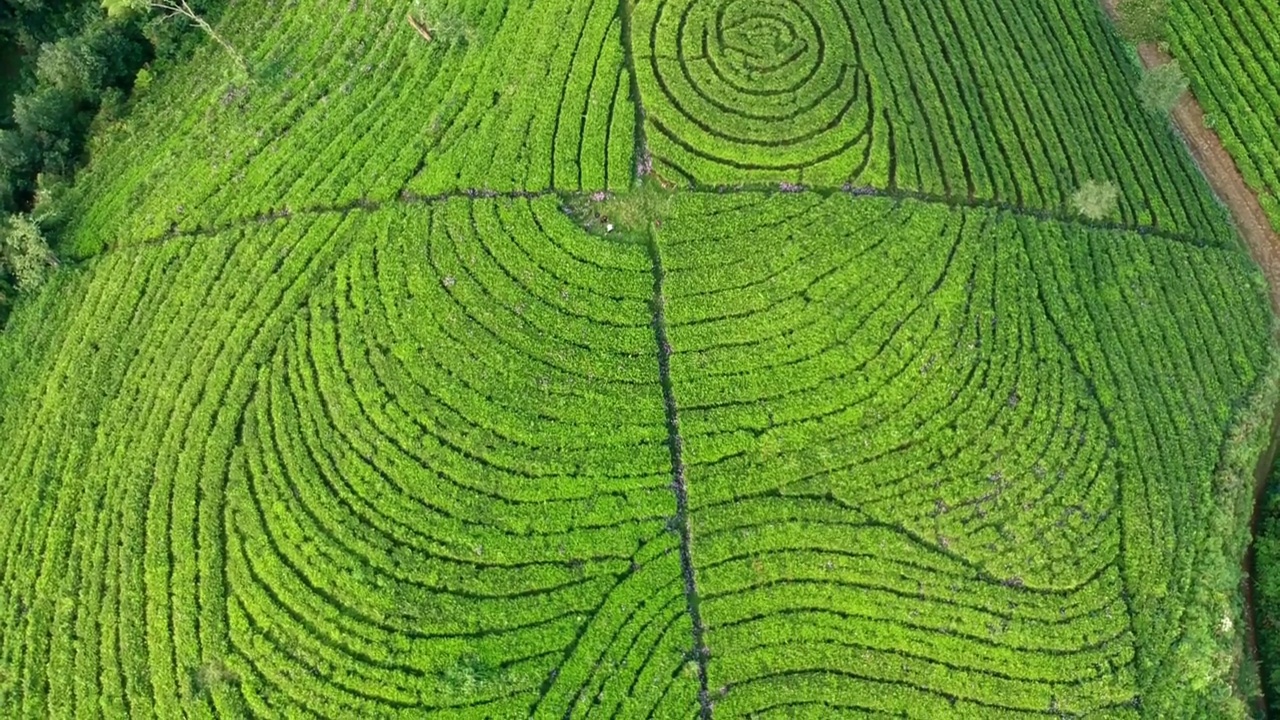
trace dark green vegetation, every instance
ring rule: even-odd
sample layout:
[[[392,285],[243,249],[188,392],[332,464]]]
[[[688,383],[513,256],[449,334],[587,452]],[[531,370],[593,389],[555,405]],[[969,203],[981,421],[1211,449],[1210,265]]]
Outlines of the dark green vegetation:
[[[1280,485],[1280,469],[1273,468],[1270,479],[1268,495],[1264,505],[1255,543],[1256,618],[1260,656],[1260,664],[1271,712],[1280,711],[1280,665],[1280,493],[1276,492]]]
[[[1087,0],[917,5],[907,0],[641,0],[635,9],[609,2],[428,3],[457,33],[428,43],[395,6],[303,0],[279,12],[237,2],[218,26],[246,55],[249,79],[213,44],[153,83],[129,117],[104,129],[64,209],[66,251],[82,259],[24,302],[0,340],[0,703],[15,716],[514,717],[1234,717],[1244,708],[1233,686],[1241,622],[1237,578],[1261,406],[1275,406],[1272,324],[1260,279],[1167,127],[1141,108],[1123,47]],[[1118,189],[1113,212],[1079,218],[1071,198],[1089,184]],[[710,80],[764,90],[754,101],[692,91]],[[809,130],[779,135],[787,117]]]
[[[1280,3],[1275,0],[1208,0],[1201,2],[1170,0],[1169,25],[1172,51],[1190,77],[1192,89],[1207,114],[1206,121],[1219,136],[1276,227],[1280,230]]]
[[[0,5],[0,326],[5,320],[15,293],[37,287],[50,267],[46,235],[59,227],[59,216],[53,202],[83,160],[83,149],[88,135],[121,117],[128,109],[127,96],[136,83],[143,85],[151,70],[139,71],[146,63],[162,67],[184,54],[180,27],[136,17],[108,20],[96,0],[8,0]]]
[[[38,1],[30,3],[6,2],[0,9],[0,53],[0,157],[0,213],[30,209],[40,174],[68,176],[75,166],[89,125],[106,97],[113,106],[122,103],[121,89],[131,85],[136,71],[150,57],[151,48],[137,27],[108,22],[94,1],[47,3]]]

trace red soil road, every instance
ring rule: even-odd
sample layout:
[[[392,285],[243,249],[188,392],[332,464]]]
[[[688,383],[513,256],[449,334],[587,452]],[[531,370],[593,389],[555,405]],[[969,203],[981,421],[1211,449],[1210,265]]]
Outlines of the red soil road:
[[[1261,268],[1268,282],[1273,309],[1280,315],[1280,238],[1258,200],[1257,196],[1246,184],[1234,161],[1214,132],[1206,127],[1204,111],[1192,95],[1187,92],[1172,112],[1172,116],[1191,153],[1217,195],[1229,209],[1238,230],[1245,241],[1251,256]],[[1172,60],[1168,54],[1154,46],[1144,45],[1139,48],[1143,63],[1148,68],[1164,64]]]
[[[1267,281],[1273,311],[1280,316],[1280,238],[1254,193],[1248,186],[1234,161],[1215,132],[1207,128],[1203,109],[1191,93],[1186,93],[1171,112],[1172,119],[1192,156],[1217,196],[1228,208],[1238,232],[1242,237],[1252,258],[1261,268]],[[1251,543],[1242,562],[1246,574],[1244,589],[1247,651],[1254,662],[1261,660],[1258,645],[1254,577],[1254,547]],[[1280,441],[1280,412],[1273,421],[1272,442],[1261,458],[1255,474],[1254,510],[1251,521],[1251,534],[1256,537],[1270,472]],[[1170,54],[1153,44],[1145,43],[1138,46],[1138,54],[1144,67],[1150,69],[1172,61]],[[1266,696],[1258,696],[1255,703],[1255,717],[1267,717]],[[1114,21],[1119,0],[1102,0],[1102,4],[1109,17]]]

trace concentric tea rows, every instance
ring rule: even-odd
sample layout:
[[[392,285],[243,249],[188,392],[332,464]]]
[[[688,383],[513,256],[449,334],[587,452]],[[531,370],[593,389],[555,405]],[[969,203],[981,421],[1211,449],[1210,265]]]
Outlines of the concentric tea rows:
[[[648,145],[656,172],[670,181],[703,186],[732,186],[788,183],[816,187],[869,187],[913,192],[954,201],[992,203],[1067,213],[1072,194],[1088,180],[1113,181],[1121,191],[1120,220],[1129,225],[1154,226],[1204,239],[1228,242],[1225,217],[1164,121],[1143,111],[1133,91],[1137,79],[1093,0],[938,2],[918,0],[637,0],[632,21],[632,46]]]
[[[1131,716],[1183,707],[1190,691],[1180,647],[1201,621],[1196,592],[1214,468],[1233,406],[1249,392],[1267,358],[1268,319],[1256,276],[1235,253],[1160,237],[1063,225],[998,211],[832,194],[684,194],[647,242],[586,234],[561,210],[561,198],[461,199],[300,216],[213,235],[120,249],[60,278],[0,341],[0,448],[9,460],[0,470],[0,705],[19,715],[582,717],[805,716],[880,713],[926,717]]]
[[[1208,486],[1217,457],[1191,448],[1220,446],[1231,401],[1248,391],[1265,356],[1267,319],[1255,279],[1228,253],[1121,233],[1092,232],[985,211],[958,213],[936,205],[799,196],[770,201],[746,196],[692,196],[662,231],[673,383],[679,394],[702,613],[711,654],[709,680],[728,716],[883,712],[935,717],[998,717],[1035,713],[1127,715],[1142,705],[1162,710],[1181,691],[1162,685],[1186,674],[1170,651],[1179,622],[1171,613],[1189,608],[1197,571],[1191,563],[1211,502]]]
[[[626,702],[631,714],[697,704],[681,669],[691,630],[682,589],[665,426],[650,323],[651,267],[645,249],[600,243],[581,233],[549,198],[538,201],[451,202],[437,208],[297,219],[240,235],[114,253],[77,282],[86,289],[80,318],[93,332],[60,332],[50,362],[90,362],[102,370],[90,387],[46,367],[47,391],[7,404],[1,431],[16,463],[5,467],[4,669],[0,703],[33,715],[107,711],[173,717],[200,712],[376,717],[404,710],[519,716],[534,710]],[[55,454],[40,439],[53,431],[64,440]]]
[[[143,92],[128,120],[104,131],[67,205],[74,251],[87,256],[115,243],[227,226],[249,218],[392,201],[396,197],[524,191],[625,190],[637,165],[672,182],[708,186],[796,184],[831,189],[849,186],[1059,214],[1071,213],[1070,196],[1090,180],[1114,182],[1122,193],[1115,220],[1210,242],[1231,243],[1224,215],[1164,121],[1143,111],[1132,89],[1138,80],[1093,0],[984,0],[960,6],[915,0],[643,0],[633,3],[555,0],[479,4],[460,0],[412,6],[446,29],[427,44],[404,19],[406,7],[383,3],[303,1],[280,13],[234,4],[222,25],[249,56],[253,79],[236,78],[214,47]]]
[[[627,703],[632,715],[691,704],[690,682],[677,676],[691,633],[681,586],[677,539],[666,526],[674,510],[648,307],[651,277],[644,249],[589,242],[548,200],[535,203],[448,203],[433,211],[375,216],[260,376],[245,422],[243,451],[233,458],[228,489],[228,623],[248,707],[258,715],[306,709],[331,717],[377,717],[398,708],[509,717],[601,703]],[[329,680],[319,685],[296,674],[301,666]]]
[[[658,163],[657,171],[674,179],[715,183],[760,182],[808,178],[821,184],[838,185],[857,177],[873,157],[875,102],[871,82],[860,61],[860,28],[855,27],[847,10],[836,0],[797,2],[790,0],[647,0],[639,2],[633,18],[636,68],[650,133],[648,140]]]
[[[227,79],[228,62],[209,47],[141,92],[129,120],[108,129],[65,205],[73,254],[88,258],[20,308],[0,343],[0,707],[14,717],[965,717],[1173,717],[1201,714],[1226,688],[1234,607],[1215,476],[1235,417],[1273,356],[1263,289],[1208,190],[1162,120],[1143,113],[1133,93],[1136,71],[1093,0],[688,0],[381,3],[300,1],[266,13],[260,3],[230,3],[221,27],[248,55],[254,77]],[[662,216],[589,234],[573,215],[583,207],[626,207],[625,191],[650,172],[681,189]],[[1071,220],[1070,196],[1087,180],[1114,181],[1122,195],[1114,217],[1090,224]],[[434,29],[428,43],[404,19],[407,10]],[[1202,22],[1251,27],[1212,8]]]

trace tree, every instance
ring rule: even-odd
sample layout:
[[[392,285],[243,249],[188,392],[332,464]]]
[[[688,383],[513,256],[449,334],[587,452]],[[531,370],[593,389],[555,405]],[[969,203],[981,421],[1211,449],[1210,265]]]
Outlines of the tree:
[[[1117,28],[1124,38],[1135,43],[1154,42],[1158,43],[1167,40],[1168,12],[1168,0],[1120,0],[1117,7]]]
[[[1072,197],[1072,205],[1079,214],[1090,220],[1101,221],[1113,216],[1118,206],[1119,190],[1115,183],[1102,181],[1091,180],[1083,184]]]
[[[49,248],[39,224],[29,215],[17,214],[10,216],[8,222],[0,231],[0,259],[12,277],[19,292],[26,292],[34,289],[43,283],[49,270],[57,266],[57,259]]]
[[[1137,92],[1145,108],[1153,113],[1164,114],[1171,112],[1189,86],[1189,80],[1181,70],[1177,61],[1175,60],[1145,72],[1139,84]]]
[[[13,121],[18,133],[18,141],[25,146],[25,154],[40,167],[57,172],[66,172],[74,163],[78,141],[87,126],[88,118],[80,117],[80,100],[74,93],[55,86],[41,85],[32,94],[16,96],[14,100]]]
[[[246,62],[241,54],[200,15],[190,6],[187,0],[102,0],[102,5],[107,11],[108,16],[115,17],[151,10],[155,10],[164,14],[164,18],[185,17],[219,44],[230,56],[242,74],[248,74]]]
[[[90,45],[76,36],[61,39],[56,42],[43,45],[38,52],[36,66],[36,78],[41,84],[58,88],[79,97],[85,97],[97,92],[104,84],[106,69],[102,56],[94,52]]]

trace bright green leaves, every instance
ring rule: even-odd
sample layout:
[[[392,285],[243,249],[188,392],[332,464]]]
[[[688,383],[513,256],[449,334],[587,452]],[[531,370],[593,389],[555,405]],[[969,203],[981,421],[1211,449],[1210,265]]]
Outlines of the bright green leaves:
[[[700,587],[712,654],[711,685],[732,687],[721,704],[744,716],[777,702],[828,703],[884,712],[951,706],[970,714],[1047,710],[1054,701],[1066,712],[1088,712],[1128,702],[1137,693],[1129,666],[1134,653],[1119,571],[1119,517],[1115,511],[1116,468],[1099,408],[1039,305],[1017,222],[985,211],[958,213],[942,206],[836,197],[779,197],[736,212],[723,211],[739,198],[703,198],[683,204],[664,229],[673,382],[680,393]]]
[[[642,102],[646,111],[648,144],[656,162],[655,171],[671,180],[713,185],[789,181],[836,186],[859,178],[873,156],[876,97],[860,57],[860,32],[838,0],[807,2],[764,1],[640,0],[633,15],[633,52]],[[883,145],[875,148],[882,157],[887,153]]]
[[[33,714],[395,715],[677,717],[697,713],[703,663],[717,713],[872,713],[986,717],[1056,713],[1133,717],[1136,700],[1174,708],[1210,607],[1196,592],[1223,429],[1267,358],[1268,314],[1242,258],[1211,246],[1228,236],[1220,214],[1165,128],[1139,110],[1115,40],[1076,1],[640,0],[626,23],[611,2],[423,3],[420,23],[448,22],[463,40],[425,42],[395,6],[306,1],[267,18],[248,5],[230,7],[220,26],[242,41],[259,76],[222,85],[227,60],[209,55],[156,81],[131,119],[103,138],[77,187],[71,235],[82,253],[179,234],[179,240],[116,251],[32,302],[54,322],[20,316],[0,347],[12,377],[1,397],[0,539],[10,561],[0,579],[0,645],[0,703]],[[1074,190],[1093,178],[1119,188],[1097,217],[1149,228],[1141,235],[1016,216],[1068,213]],[[651,164],[660,178],[702,185],[823,185],[822,193],[682,193],[631,182]],[[845,185],[990,207],[855,197]],[[689,514],[675,515],[673,447],[680,449]],[[590,234],[562,211],[568,195],[589,197]],[[709,659],[695,656],[691,606],[705,622]],[[639,98],[633,98],[623,26],[630,28]],[[653,157],[635,158],[638,116]]]
[[[225,714],[379,717],[402,711],[474,716],[581,715],[596,708],[625,717],[694,715],[700,693],[654,321],[655,267],[646,245],[586,233],[551,194],[542,198],[456,199],[342,213],[303,214],[205,238],[122,250],[56,280],[0,343],[10,377],[0,397],[0,451],[14,460],[0,471],[0,536],[11,560],[0,590],[13,608],[0,631],[0,700],[30,712],[176,715],[194,705]],[[831,194],[651,194],[643,190],[604,207],[650,219],[665,271],[661,285],[691,533],[689,553],[708,650],[708,690],[717,712],[738,717],[776,707],[985,717],[1048,712],[1133,716],[1135,699],[1176,708],[1187,691],[1164,677],[1187,665],[1184,636],[1203,638],[1207,606],[1195,591],[1213,496],[1210,481],[1232,407],[1247,393],[1267,355],[1267,309],[1241,257],[1168,239],[1015,217],[1007,212]]]
[[[1120,189],[1119,220],[1130,226],[1155,226],[1206,239],[1227,241],[1226,218],[1164,121],[1144,114],[1119,43],[1107,35],[1095,7],[1070,0],[1033,4],[1011,0],[982,0],[961,5],[924,0],[637,0],[632,20],[632,50],[654,171],[671,182],[698,186],[867,187],[914,193],[951,201],[983,201],[1056,213],[1069,211],[1072,193],[1091,178],[1115,183]]]
[[[1021,219],[993,211],[807,194],[787,196],[684,196],[662,230],[673,383],[680,400],[695,557],[709,648],[711,688],[728,688],[716,710],[743,716],[777,704],[982,717],[1048,711],[1133,715],[1135,698],[1157,690],[1149,668],[1172,662],[1167,637],[1193,627],[1168,614],[1195,601],[1169,589],[1189,583],[1212,501],[1205,492],[1229,418],[1226,407],[1249,392],[1267,353],[1266,309],[1252,275],[1234,255],[1157,238]],[[1162,702],[1184,696],[1161,686]]]
[[[263,373],[245,428],[244,471],[228,490],[231,511],[232,643],[245,649],[243,661],[255,687],[282,683],[312,711],[378,716],[397,706],[507,717],[538,711],[555,713],[607,690],[608,702],[656,703],[690,636],[667,518],[673,511],[660,389],[653,365],[649,302],[652,278],[644,248],[593,241],[559,212],[555,198],[534,201],[451,201],[432,208],[378,212],[349,242],[347,253]],[[266,641],[297,645],[344,668],[344,681],[329,683],[289,677],[289,659],[250,650]],[[635,643],[660,647],[647,664]],[[250,696],[251,707],[268,712],[268,698]],[[297,607],[308,608],[306,623],[291,617]]]
[[[273,217],[307,210],[344,208],[408,197],[470,192],[627,189],[635,173],[635,116],[616,1],[539,0],[535,3],[431,3],[428,9],[465,30],[466,42],[425,42],[405,20],[405,7],[382,2],[352,11],[347,4],[310,0],[264,17],[259,7],[247,4],[230,7],[218,27],[244,53],[255,74],[248,80],[235,78],[223,56],[202,56],[158,80],[126,120],[100,141],[71,198],[69,234],[79,255],[91,255],[125,238],[135,241],[158,237],[175,228],[182,231],[220,227],[253,217]]]
[[[1280,229],[1280,152],[1280,124],[1274,120],[1280,116],[1280,52],[1280,30],[1274,20],[1280,7],[1276,0],[1213,0],[1199,3],[1189,0],[1141,0],[1129,0],[1126,4],[1168,6],[1169,14],[1168,30],[1172,33],[1172,52],[1190,79],[1196,98],[1207,114],[1206,124],[1219,137],[1276,228]]]
[[[59,263],[50,249],[39,222],[29,215],[15,214],[0,220],[0,266],[11,275],[19,291],[24,292],[34,290],[44,282],[51,269]]]
[[[143,12],[149,7],[150,3],[146,0],[102,0],[102,7],[106,10],[108,15],[113,17],[125,15],[132,13]]]

